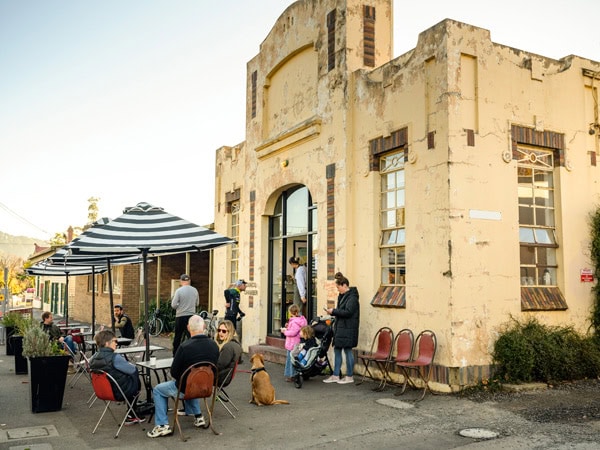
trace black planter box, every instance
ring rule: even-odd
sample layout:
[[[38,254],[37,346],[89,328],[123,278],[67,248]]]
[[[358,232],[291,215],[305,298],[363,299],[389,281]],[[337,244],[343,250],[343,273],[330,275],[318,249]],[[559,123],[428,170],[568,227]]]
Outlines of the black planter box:
[[[13,346],[11,341],[11,337],[13,336],[15,332],[15,328],[10,326],[6,326],[8,327],[5,327],[6,333],[6,355],[14,355],[14,351]]]
[[[36,357],[29,358],[30,390],[31,404],[32,412],[35,413],[57,411],[61,410],[63,399],[70,357],[67,355],[62,356]]]
[[[22,375],[28,373],[28,365],[27,358],[22,356],[23,344],[23,336],[18,335],[14,335],[8,340],[10,341],[14,351],[14,362],[15,374]]]

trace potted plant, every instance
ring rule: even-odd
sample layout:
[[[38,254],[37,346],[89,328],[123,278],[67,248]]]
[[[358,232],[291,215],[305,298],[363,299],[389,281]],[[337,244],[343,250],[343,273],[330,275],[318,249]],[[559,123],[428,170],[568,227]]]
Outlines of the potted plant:
[[[63,398],[67,375],[70,356],[66,354],[61,344],[55,341],[51,342],[48,335],[40,327],[32,326],[25,331],[23,338],[23,355],[29,359],[30,390],[31,408],[33,413],[53,411],[59,411],[62,407]]]
[[[3,316],[2,321],[3,326],[6,331],[6,355],[14,355],[14,350],[13,346],[12,337],[15,333],[18,327],[18,324],[24,319],[20,313],[13,311],[9,311]]]
[[[10,340],[13,348],[14,360],[15,374],[20,375],[26,375],[28,372],[28,365],[27,358],[23,354],[23,338],[28,329],[33,326],[33,322],[31,318],[27,318],[22,315],[17,313],[18,317],[15,321],[14,330]]]

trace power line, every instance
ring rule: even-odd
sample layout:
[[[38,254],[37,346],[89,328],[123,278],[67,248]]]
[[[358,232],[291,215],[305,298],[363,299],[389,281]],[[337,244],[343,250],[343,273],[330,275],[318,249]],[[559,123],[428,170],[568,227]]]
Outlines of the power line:
[[[0,208],[4,209],[5,211],[31,226],[44,233],[49,236],[49,233],[45,230],[39,227],[20,215],[1,202],[0,203]]]

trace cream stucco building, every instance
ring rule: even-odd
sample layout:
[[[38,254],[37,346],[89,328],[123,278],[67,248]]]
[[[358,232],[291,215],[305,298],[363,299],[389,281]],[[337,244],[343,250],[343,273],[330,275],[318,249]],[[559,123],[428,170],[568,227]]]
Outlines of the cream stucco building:
[[[332,275],[342,271],[361,294],[360,349],[367,349],[375,332],[381,327],[435,330],[439,342],[432,387],[448,391],[489,376],[490,352],[500,327],[512,317],[523,318],[532,315],[547,324],[572,324],[581,331],[587,330],[592,283],[587,281],[589,232],[588,215],[599,205],[599,140],[597,87],[600,82],[600,63],[574,55],[555,60],[493,42],[489,30],[447,19],[420,33],[416,48],[392,60],[392,0],[300,0],[287,7],[261,44],[259,52],[247,65],[247,117],[245,142],[217,150],[216,167],[215,230],[238,239],[239,246],[214,250],[213,289],[218,293],[238,277],[250,282],[241,304],[244,312],[243,348],[280,336],[278,330],[285,319],[286,302],[293,296],[289,256],[299,256],[307,262],[310,297],[306,313],[310,318],[337,299]]]

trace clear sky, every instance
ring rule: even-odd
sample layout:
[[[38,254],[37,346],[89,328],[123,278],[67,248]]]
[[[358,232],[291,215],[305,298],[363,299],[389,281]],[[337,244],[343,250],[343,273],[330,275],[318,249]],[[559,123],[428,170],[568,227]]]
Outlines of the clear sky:
[[[87,198],[99,197],[99,215],[115,219],[125,207],[144,201],[162,207],[167,211],[203,226],[213,221],[214,193],[214,159],[216,149],[224,145],[236,145],[244,140],[246,63],[258,53],[260,45],[281,13],[294,2],[290,0],[54,0],[0,0],[0,231],[43,239],[87,222]],[[572,54],[600,61],[600,0],[507,0],[495,2],[476,0],[434,0],[417,2],[394,0],[394,56],[398,56],[415,47],[419,34],[447,17],[488,29],[494,42],[557,59]]]

